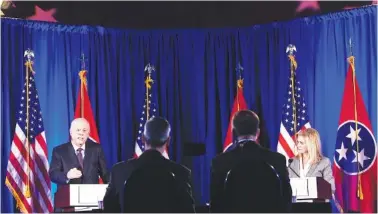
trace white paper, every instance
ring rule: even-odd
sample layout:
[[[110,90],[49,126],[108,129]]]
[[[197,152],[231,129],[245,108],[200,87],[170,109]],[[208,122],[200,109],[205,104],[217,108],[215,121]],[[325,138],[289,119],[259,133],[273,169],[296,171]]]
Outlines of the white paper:
[[[82,204],[87,204],[98,205],[98,201],[102,201],[106,190],[106,186],[99,185],[97,188],[93,188],[93,186],[91,185],[82,185],[80,186],[79,187],[79,203]]]
[[[290,182],[292,189],[293,196],[299,197],[304,196],[308,196],[309,194],[308,187],[308,183],[307,179],[303,178],[292,178],[291,177]]]
[[[298,179],[296,182],[296,195],[299,196],[308,196],[309,194],[308,188],[308,184],[307,179]]]

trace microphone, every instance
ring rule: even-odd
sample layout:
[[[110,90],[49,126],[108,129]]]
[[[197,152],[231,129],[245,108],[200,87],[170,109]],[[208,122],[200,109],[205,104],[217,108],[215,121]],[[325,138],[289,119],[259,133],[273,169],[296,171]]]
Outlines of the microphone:
[[[293,161],[293,159],[291,158],[288,160],[289,164],[290,165]]]
[[[294,175],[295,173],[299,178],[300,176],[300,175],[296,173],[296,172],[291,166],[291,165],[293,161],[293,159],[291,158],[287,161],[289,162],[288,166],[289,170],[290,168],[293,173],[294,171]]]

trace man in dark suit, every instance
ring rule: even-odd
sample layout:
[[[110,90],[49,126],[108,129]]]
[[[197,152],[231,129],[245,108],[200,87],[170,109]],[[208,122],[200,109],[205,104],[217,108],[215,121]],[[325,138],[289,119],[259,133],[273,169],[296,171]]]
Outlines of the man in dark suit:
[[[109,185],[105,194],[103,203],[104,203],[104,212],[121,212],[123,205],[123,191],[125,182],[135,170],[140,169],[146,166],[153,164],[156,168],[164,170],[166,169],[172,172],[176,176],[174,176],[178,182],[185,190],[183,193],[183,207],[179,209],[186,213],[194,212],[194,200],[192,196],[192,190],[190,182],[190,170],[183,166],[167,159],[163,155],[163,154],[169,143],[170,139],[170,126],[168,121],[160,117],[154,117],[147,121],[144,128],[144,132],[142,136],[142,141],[145,145],[145,150],[138,158],[134,158],[127,161],[120,162],[114,165],[111,171]],[[135,201],[127,203],[135,203],[148,206],[147,201]],[[164,197],[164,193],[162,192],[160,197]],[[175,205],[173,201],[171,206]]]
[[[104,183],[108,183],[106,163],[103,151],[101,145],[93,142],[87,141],[90,131],[90,127],[88,121],[83,118],[77,118],[72,121],[70,129],[71,142],[66,143],[58,146],[53,149],[52,158],[49,171],[51,181],[59,185],[66,184],[97,184],[99,180],[99,176],[101,177]]]
[[[287,206],[286,211],[289,211],[291,204],[292,192],[286,166],[286,158],[282,155],[264,148],[255,142],[257,141],[259,134],[259,118],[254,112],[247,110],[243,110],[236,113],[232,121],[233,133],[234,138],[233,142],[235,144],[233,149],[217,156],[212,161],[211,171],[210,202],[210,208],[212,212],[222,212],[222,206],[228,201],[223,201],[222,194],[225,179],[229,171],[238,165],[251,160],[263,161],[274,167],[281,180],[281,185],[283,189],[284,202]]]

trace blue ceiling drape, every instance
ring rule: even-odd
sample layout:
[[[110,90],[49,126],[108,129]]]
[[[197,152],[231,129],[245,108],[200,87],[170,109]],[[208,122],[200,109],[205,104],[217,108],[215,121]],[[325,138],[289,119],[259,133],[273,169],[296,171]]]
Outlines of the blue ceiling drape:
[[[119,161],[132,157],[144,96],[144,66],[151,62],[156,68],[156,85],[160,115],[167,117],[172,126],[172,145],[170,149],[171,159],[181,162],[183,144],[187,142],[205,142],[207,154],[193,159],[193,185],[198,203],[206,203],[209,197],[209,174],[211,159],[220,152],[227,130],[230,114],[236,91],[236,67],[239,61],[244,68],[244,92],[248,106],[259,114],[263,121],[264,139],[263,144],[275,150],[278,138],[283,99],[289,73],[289,63],[285,51],[288,44],[294,44],[297,49],[298,75],[302,83],[311,124],[320,132],[323,145],[323,151],[326,156],[333,157],[345,78],[347,70],[347,58],[350,54],[348,42],[351,37],[353,44],[353,54],[356,58],[357,79],[377,138],[377,10],[375,5],[331,14],[244,28],[169,30],[126,30],[84,26],[70,26],[61,24],[1,18],[1,87],[2,177],[2,212],[13,212],[13,203],[11,195],[4,185],[7,162],[16,121],[16,113],[25,74],[23,52],[30,47],[35,53],[35,77],[40,99],[50,158],[53,147],[68,141],[70,122],[73,118],[76,99],[79,85],[80,57],[83,52],[88,59],[87,64],[89,93],[108,167]]]

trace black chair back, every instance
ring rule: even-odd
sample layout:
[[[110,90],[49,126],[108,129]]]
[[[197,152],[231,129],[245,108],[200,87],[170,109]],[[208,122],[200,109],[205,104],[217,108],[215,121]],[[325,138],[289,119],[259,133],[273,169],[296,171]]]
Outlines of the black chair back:
[[[126,181],[124,186],[123,207],[123,212],[128,213],[170,213],[175,212],[180,208],[176,208],[179,203],[175,203],[178,198],[178,189],[175,176],[171,171],[163,169],[157,166],[152,165],[148,166],[144,166],[134,171]]]
[[[285,212],[283,196],[280,178],[274,167],[264,161],[254,160],[248,160],[238,165],[229,171],[224,182],[224,204],[224,212],[235,213],[254,212],[265,213],[269,212],[270,213]]]

